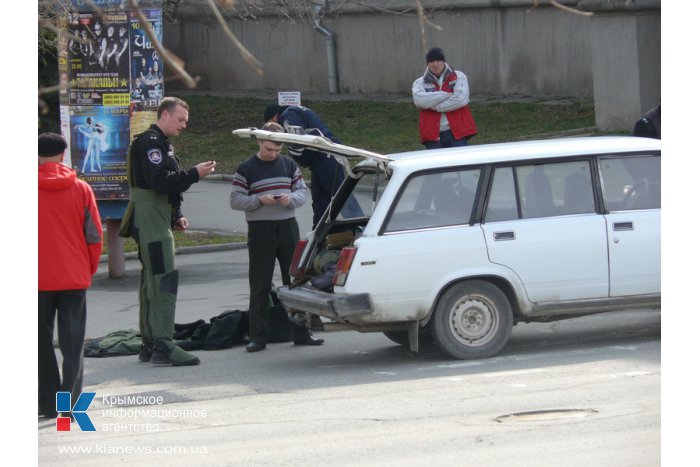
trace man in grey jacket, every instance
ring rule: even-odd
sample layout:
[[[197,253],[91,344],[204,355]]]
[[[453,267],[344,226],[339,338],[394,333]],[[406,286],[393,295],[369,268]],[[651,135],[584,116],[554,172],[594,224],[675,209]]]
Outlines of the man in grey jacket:
[[[470,96],[468,80],[463,72],[455,70],[445,62],[445,55],[442,49],[434,47],[426,55],[427,67],[423,75],[414,81],[412,91],[414,103],[420,110],[419,119],[420,139],[427,149],[433,149],[460,146],[466,146],[468,139],[477,133],[477,127],[468,105]]]

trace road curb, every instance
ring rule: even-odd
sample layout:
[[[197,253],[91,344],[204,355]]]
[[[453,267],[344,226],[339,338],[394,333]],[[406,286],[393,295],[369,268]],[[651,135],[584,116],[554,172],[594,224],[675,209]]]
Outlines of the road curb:
[[[177,248],[175,250],[175,255],[187,254],[204,253],[223,251],[229,251],[247,248],[247,243],[243,242],[236,242],[232,243],[229,243],[206,245],[193,246]],[[138,255],[137,252],[124,253],[124,259],[129,260],[138,259]],[[108,255],[105,254],[100,256],[100,263],[104,263],[108,262]]]

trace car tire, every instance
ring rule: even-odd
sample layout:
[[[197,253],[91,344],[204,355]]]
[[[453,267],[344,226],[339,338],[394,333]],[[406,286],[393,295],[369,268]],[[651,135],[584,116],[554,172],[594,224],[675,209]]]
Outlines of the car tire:
[[[492,357],[503,348],[509,339],[513,325],[513,317],[511,305],[504,293],[492,283],[481,280],[472,280],[454,284],[444,292],[439,299],[433,317],[432,335],[439,348],[450,356],[459,359],[474,359]]]

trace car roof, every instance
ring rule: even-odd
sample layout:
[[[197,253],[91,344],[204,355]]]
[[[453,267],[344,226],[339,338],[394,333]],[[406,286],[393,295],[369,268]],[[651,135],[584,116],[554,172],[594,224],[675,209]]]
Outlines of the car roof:
[[[453,148],[416,151],[392,154],[387,155],[393,160],[389,166],[407,168],[414,170],[470,164],[492,164],[595,154],[605,154],[634,153],[656,151],[661,151],[661,141],[656,139],[625,136],[595,136],[593,137],[576,137],[503,143],[487,144]]]

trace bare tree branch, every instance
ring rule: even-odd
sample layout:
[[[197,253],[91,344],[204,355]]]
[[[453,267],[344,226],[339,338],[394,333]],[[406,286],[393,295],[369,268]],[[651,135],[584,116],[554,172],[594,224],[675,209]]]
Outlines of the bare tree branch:
[[[351,2],[369,9],[389,14],[399,15],[403,15],[408,12],[412,10],[411,8],[406,9],[402,11],[395,11],[383,8],[368,4],[364,2],[357,0],[351,0]]]
[[[594,14],[591,12],[585,12],[563,5],[555,0],[549,0],[549,2],[554,8],[559,9],[566,12],[575,14],[583,16],[591,16]],[[528,13],[539,6],[539,0],[533,0],[533,6],[527,10]]]
[[[550,0],[550,2],[554,8],[557,8],[563,11],[584,16],[591,16],[594,14],[591,12],[586,12],[580,11],[570,7],[568,7],[559,3],[558,1],[554,0]]]
[[[433,28],[439,32],[443,31],[442,30],[442,27],[434,23],[433,23],[424,16],[424,20],[427,25]]]
[[[423,53],[427,53],[427,47],[425,33],[425,17],[423,7],[421,0],[416,0],[417,10],[420,28],[420,32],[421,42]]]
[[[262,64],[253,56],[230,30],[225,20],[218,9],[213,0],[207,0],[208,3],[224,32],[239,51],[245,62],[261,77],[263,76]]]
[[[87,44],[93,42],[89,39],[84,39],[69,33],[63,29],[56,26],[50,21],[45,19],[39,18],[39,23],[45,28],[50,30],[55,33],[59,37],[63,37],[74,40],[74,41]]]
[[[416,0],[416,6],[420,27],[420,32],[422,48],[424,53],[427,53],[427,46],[426,41],[425,26],[427,25],[434,28],[439,32],[442,31],[442,27],[433,23],[426,18],[424,10],[421,0]]]
[[[149,22],[139,8],[137,4],[137,0],[128,0],[128,2],[138,19],[141,26],[163,59],[175,72],[183,80],[187,87],[191,89],[196,87],[198,80],[189,75],[185,70],[182,65],[184,62],[169,51],[158,41],[154,34]]]
[[[59,91],[59,84],[47,87],[42,87],[40,86],[38,90],[38,96],[40,96],[54,93]]]

